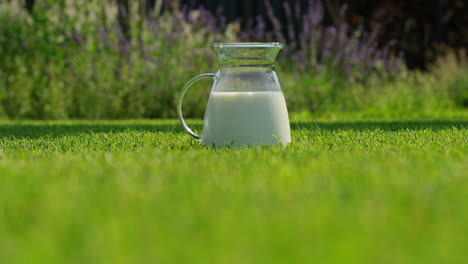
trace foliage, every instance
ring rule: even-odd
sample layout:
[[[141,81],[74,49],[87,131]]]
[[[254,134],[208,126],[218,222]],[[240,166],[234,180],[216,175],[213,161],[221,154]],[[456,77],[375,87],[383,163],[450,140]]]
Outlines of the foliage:
[[[444,81],[447,85],[448,96],[457,106],[462,107],[468,107],[468,57],[465,49],[461,49],[457,51],[453,50],[448,50],[445,55],[438,58],[433,65],[431,65],[430,69],[433,74]]]
[[[231,41],[249,36],[248,32],[239,32],[240,27],[238,23],[226,24],[222,14],[215,15],[202,8],[191,10],[172,5],[156,8],[149,14],[142,13],[137,1],[132,4],[130,10],[120,9],[120,13],[130,17],[130,31],[127,37],[118,20],[119,9],[115,2],[101,0],[55,1],[49,0],[36,3],[32,16],[15,2],[0,2],[0,117],[31,119],[102,118],[162,118],[175,116],[175,105],[180,89],[188,79],[200,73],[216,71],[216,64],[209,44],[216,41]],[[290,33],[297,37],[291,41],[279,60],[277,70],[291,110],[320,112],[335,111],[360,111],[366,109],[383,113],[389,110],[403,112],[407,110],[423,112],[432,108],[443,109],[451,105],[460,105],[451,90],[464,90],[465,81],[453,82],[444,79],[436,80],[428,74],[407,72],[392,55],[388,46],[379,49],[374,38],[375,32],[368,33],[359,29],[350,32],[344,23],[338,27],[325,27],[320,23],[323,15],[318,2],[314,2],[317,8],[308,10],[303,18],[310,25]],[[203,113],[209,86],[204,82],[204,88],[192,89],[184,109],[186,116],[201,117]],[[282,39],[283,27],[269,33],[259,20],[251,30],[260,38]],[[313,37],[323,31],[336,33],[325,34],[323,39]],[[285,5],[286,9],[296,12],[295,8]],[[321,46],[320,42],[329,43]]]
[[[299,80],[292,75],[280,75],[280,77],[290,110],[298,112],[306,110],[313,112],[325,114],[327,112],[367,112],[379,117],[386,116],[396,117],[414,113],[432,113],[452,108],[453,100],[450,96],[448,82],[439,79],[435,76],[425,73],[404,71],[394,81],[383,82],[376,77],[370,78],[366,84],[340,84],[338,80],[326,73],[313,76],[303,77]]]
[[[350,9],[347,15],[348,21],[354,24],[364,23],[367,28],[371,28],[377,24],[381,24],[381,33],[379,37],[381,40],[388,39],[396,39],[398,49],[404,51],[407,63],[410,68],[426,68],[432,64],[437,57],[441,55],[442,46],[446,46],[454,48],[468,47],[468,28],[464,25],[468,24],[468,16],[464,15],[468,12],[468,2],[464,0],[451,0],[447,1],[439,0],[420,0],[402,1],[386,0],[374,1],[348,0],[344,2],[349,4]],[[328,3],[339,2],[343,2],[342,0],[327,0]]]
[[[61,5],[54,1],[47,2],[41,6],[36,6],[35,13],[39,17],[16,16],[14,12],[22,13],[13,7],[3,11],[0,18],[1,26],[0,32],[4,32],[1,47],[16,48],[2,53],[2,74],[7,76],[1,85],[3,113],[10,117],[35,118],[78,118],[166,117],[174,115],[175,102],[179,89],[189,77],[214,68],[214,60],[206,44],[213,42],[216,38],[233,39],[230,27],[225,27],[223,32],[213,33],[206,23],[207,16],[201,16],[197,10],[184,14],[183,10],[171,9],[155,15],[149,20],[139,16],[136,8],[127,12],[132,13],[132,38],[126,39],[116,19],[117,7],[110,2],[104,5],[102,1],[67,1]],[[75,12],[78,8],[83,12]]]
[[[343,19],[347,9],[345,4],[340,11],[341,20],[336,24],[328,25],[325,21],[325,9],[322,0],[310,0],[306,10],[302,10],[299,0],[293,4],[286,1],[282,4],[288,23],[283,26],[275,15],[274,9],[270,0],[265,0],[269,22],[273,25],[273,32],[267,32],[265,22],[261,16],[257,17],[255,25],[251,21],[249,26],[255,29],[240,34],[240,39],[246,40],[279,41],[287,43],[282,55],[293,71],[298,71],[308,74],[315,74],[319,72],[326,72],[338,78],[344,79],[349,83],[363,83],[373,74],[377,74],[382,78],[390,78],[396,76],[404,69],[404,64],[400,53],[397,58],[390,50],[396,44],[393,40],[380,46],[377,37],[379,33],[379,27],[375,26],[371,32],[366,31],[361,27],[353,28]]]
[[[0,263],[11,263],[154,263],[306,263],[312,261],[319,263],[460,263],[465,260],[467,239],[459,230],[465,230],[468,219],[467,202],[468,128],[466,112],[442,116],[440,120],[429,119],[420,121],[381,119],[377,122],[353,117],[335,119],[296,120],[292,122],[293,144],[285,148],[207,149],[184,133],[176,120],[156,121],[63,121],[57,122],[3,121],[0,125]]]

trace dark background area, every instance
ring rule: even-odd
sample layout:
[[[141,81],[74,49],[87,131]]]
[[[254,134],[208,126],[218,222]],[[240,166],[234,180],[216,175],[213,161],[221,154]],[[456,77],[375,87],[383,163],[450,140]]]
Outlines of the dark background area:
[[[324,23],[332,24],[344,19],[348,23],[355,27],[361,25],[368,29],[380,26],[379,42],[384,43],[395,39],[397,44],[395,49],[404,53],[408,67],[412,69],[417,68],[424,69],[438,56],[449,48],[458,49],[468,47],[468,5],[467,0],[332,0],[324,0],[325,12]],[[166,4],[170,2],[194,8],[202,6],[215,13],[221,6],[228,22],[238,19],[246,25],[249,20],[254,20],[258,15],[266,17],[267,9],[263,0],[165,0]],[[300,4],[302,10],[306,10],[310,2],[316,2],[321,0],[269,0],[272,4],[275,14],[285,25],[286,19],[282,4],[286,1],[292,4]],[[35,0],[25,0],[26,9],[33,13]],[[146,2],[147,11],[154,7],[157,0],[141,0]],[[345,3],[348,7],[343,18],[339,14],[340,9]],[[114,0],[125,6],[131,4],[131,0]],[[123,27],[127,24],[123,22]]]
[[[378,25],[381,27],[379,39],[383,43],[393,39],[397,41],[396,49],[404,52],[407,64],[411,68],[424,68],[449,47],[456,49],[468,47],[468,1],[463,0],[333,0],[325,0],[325,23],[337,23],[339,19],[339,10],[345,3],[348,7],[344,18],[350,25],[355,26],[363,25],[367,29]],[[180,2],[193,7],[201,5],[214,12],[221,6],[228,21],[239,18],[244,22],[254,18],[258,15],[265,17],[267,11],[264,0],[239,0],[235,1],[227,0],[184,0]],[[275,15],[285,23],[286,19],[282,5],[285,0],[270,0],[275,10]],[[304,11],[308,6],[311,0],[288,0],[292,4],[299,3]],[[146,0],[150,4],[156,0]]]

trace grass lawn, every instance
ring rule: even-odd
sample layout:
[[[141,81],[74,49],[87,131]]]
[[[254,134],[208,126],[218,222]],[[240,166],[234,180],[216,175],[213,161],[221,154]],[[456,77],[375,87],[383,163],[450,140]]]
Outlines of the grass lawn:
[[[176,120],[97,121],[0,121],[0,263],[322,263],[465,263],[468,249],[468,116],[465,112],[435,118],[400,120],[374,120],[348,115],[292,121],[293,143],[287,147],[266,148],[214,149],[205,148],[184,133]],[[199,119],[191,122],[201,128]]]

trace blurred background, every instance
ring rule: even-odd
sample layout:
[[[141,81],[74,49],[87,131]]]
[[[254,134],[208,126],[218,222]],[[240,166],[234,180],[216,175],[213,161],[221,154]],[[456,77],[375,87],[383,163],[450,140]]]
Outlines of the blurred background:
[[[181,88],[186,81],[200,73],[216,71],[217,65],[211,47],[212,42],[255,41],[277,41],[287,44],[277,61],[277,70],[291,114],[301,116],[308,116],[342,112],[358,112],[368,116],[400,117],[410,115],[424,116],[468,107],[468,59],[466,54],[468,45],[468,3],[463,0],[384,0],[380,1],[360,0],[254,0],[199,0],[1,0],[0,5],[0,118],[23,119],[39,119],[171,118],[176,117],[175,105]],[[189,92],[185,109],[188,117],[202,117],[211,83],[207,81]]]

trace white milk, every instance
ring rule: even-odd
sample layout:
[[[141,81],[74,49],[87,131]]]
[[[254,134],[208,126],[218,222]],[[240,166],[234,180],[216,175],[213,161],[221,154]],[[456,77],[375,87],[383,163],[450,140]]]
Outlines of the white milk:
[[[268,145],[281,143],[286,144],[291,142],[289,119],[285,99],[282,91],[274,92],[268,92],[211,92],[205,115],[202,139],[203,144],[207,146],[220,146],[227,145],[232,143],[237,146],[261,144]]]

